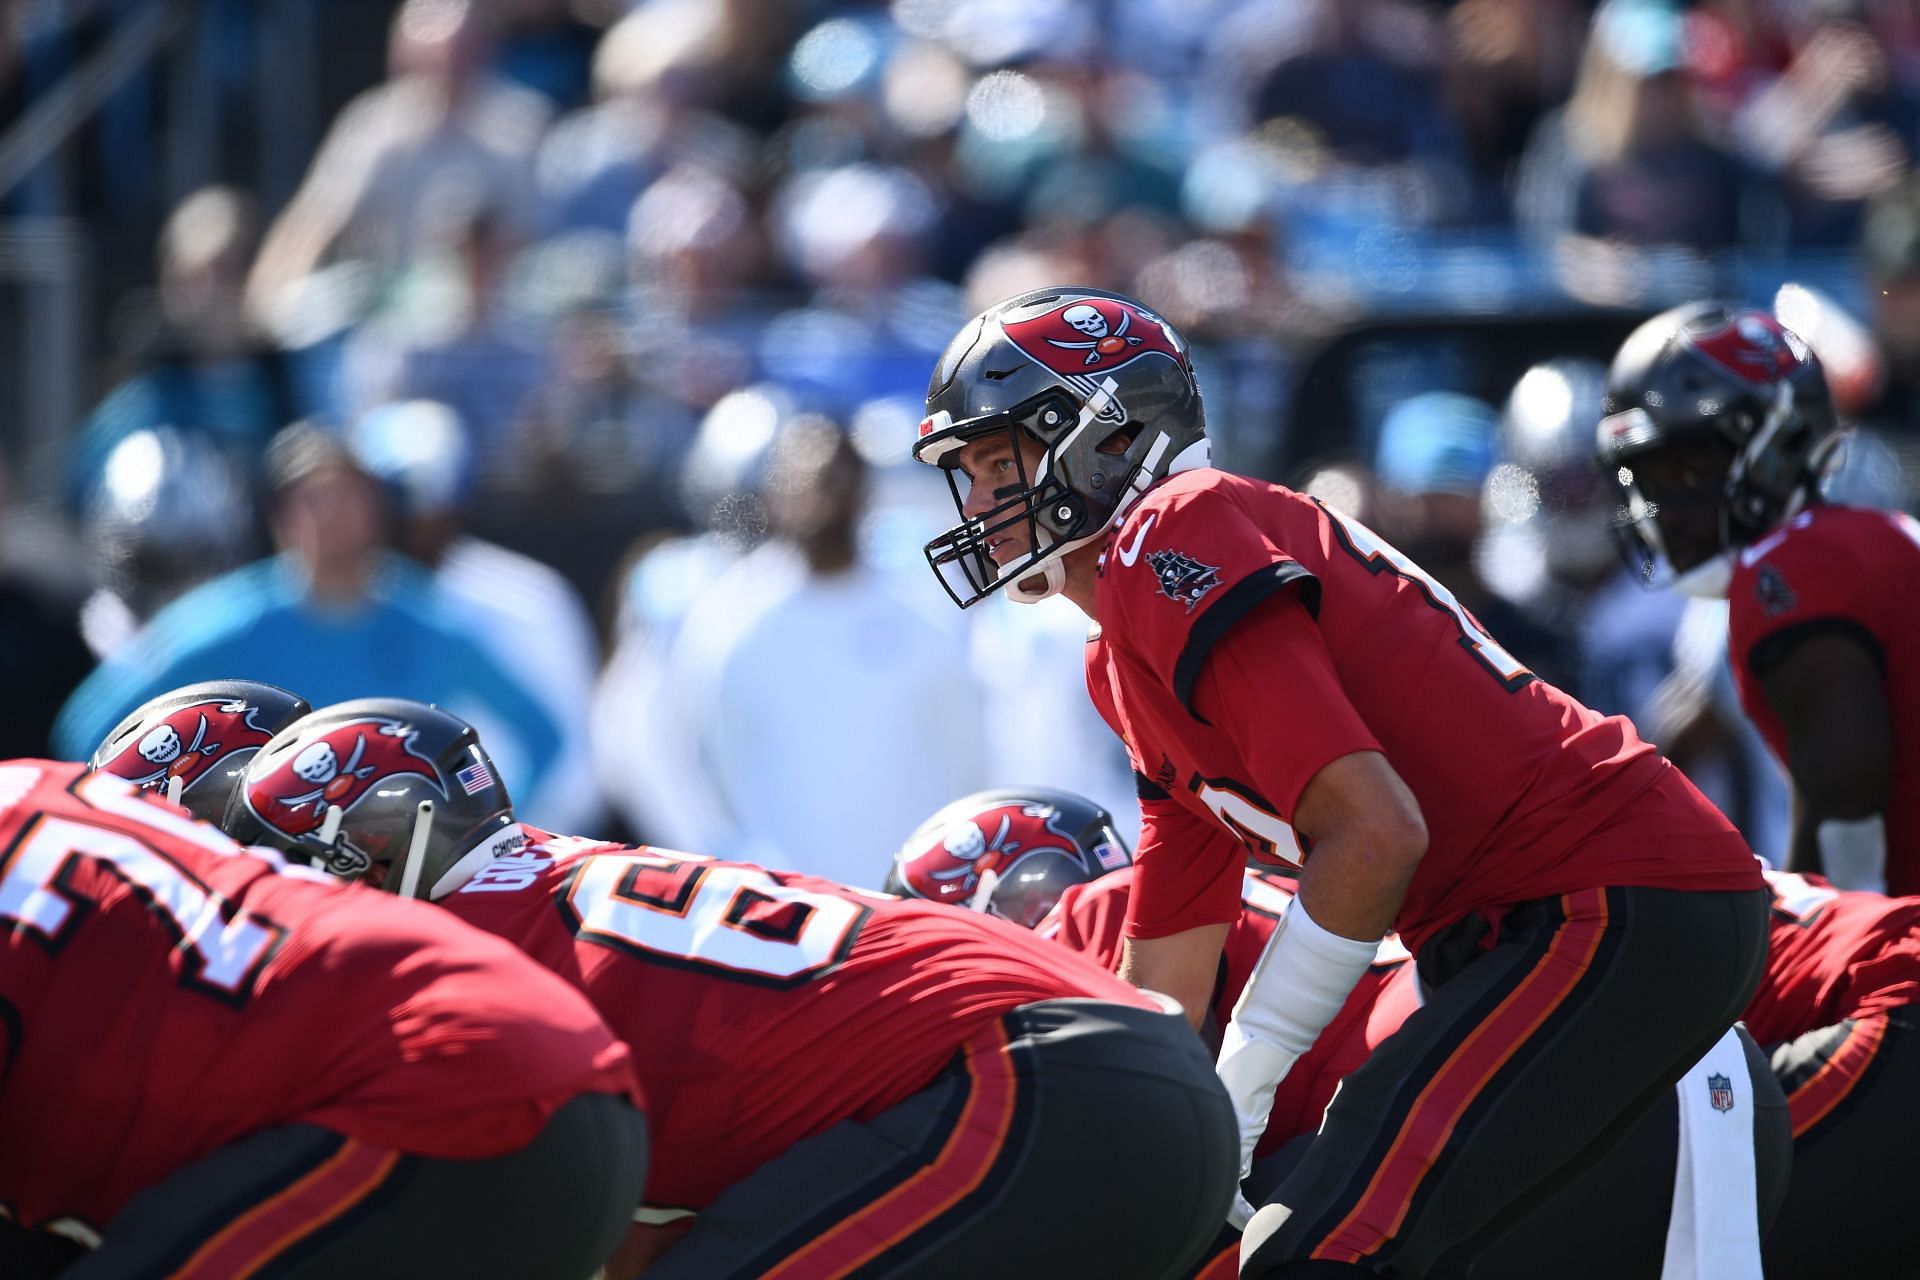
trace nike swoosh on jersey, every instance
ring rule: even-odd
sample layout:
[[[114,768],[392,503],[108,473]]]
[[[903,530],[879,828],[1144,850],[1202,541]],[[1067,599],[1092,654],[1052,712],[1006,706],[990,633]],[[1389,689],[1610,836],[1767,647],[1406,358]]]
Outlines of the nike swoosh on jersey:
[[[1130,547],[1122,547],[1117,551],[1123,566],[1131,567],[1136,563],[1145,538],[1152,525],[1157,518],[1157,513],[1148,516],[1141,526]]]

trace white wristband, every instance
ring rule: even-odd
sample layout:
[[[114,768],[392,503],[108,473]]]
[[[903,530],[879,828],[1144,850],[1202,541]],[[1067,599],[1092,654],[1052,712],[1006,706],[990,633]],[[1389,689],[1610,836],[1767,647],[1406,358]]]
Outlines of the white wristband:
[[[1358,941],[1329,932],[1314,921],[1297,895],[1284,911],[1274,933],[1234,1007],[1231,1019],[1243,1025],[1249,1037],[1264,1040],[1299,1057],[1310,1049],[1322,1029],[1334,1018],[1360,977],[1376,958],[1379,940]]]
[[[1885,893],[1886,837],[1883,817],[1877,814],[1857,821],[1829,820],[1817,824],[1816,835],[1825,876],[1836,887],[1843,890]]]
[[[1231,1099],[1241,1133],[1241,1178],[1249,1172],[1253,1150],[1265,1129],[1278,1084],[1338,1012],[1358,980],[1375,958],[1378,940],[1365,942],[1342,937],[1319,927],[1296,896],[1288,906],[1239,999],[1224,1034],[1216,1069]]]

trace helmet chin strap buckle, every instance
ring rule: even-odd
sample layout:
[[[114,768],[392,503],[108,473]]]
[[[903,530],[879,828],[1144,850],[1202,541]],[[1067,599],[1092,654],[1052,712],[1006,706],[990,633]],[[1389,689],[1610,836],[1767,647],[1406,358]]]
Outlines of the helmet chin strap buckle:
[[[416,817],[402,869],[398,895],[404,898],[418,898],[419,883],[424,869],[424,854],[433,827],[434,807],[430,800],[422,800],[416,808]]]

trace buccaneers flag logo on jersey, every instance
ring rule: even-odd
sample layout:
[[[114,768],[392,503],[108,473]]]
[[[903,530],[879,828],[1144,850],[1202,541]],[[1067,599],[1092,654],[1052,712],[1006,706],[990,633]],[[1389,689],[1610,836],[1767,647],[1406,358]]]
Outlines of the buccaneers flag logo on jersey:
[[[142,788],[164,787],[170,777],[181,777],[183,787],[191,786],[219,760],[264,746],[274,734],[254,720],[261,708],[244,700],[211,699],[178,707],[129,742],[99,769],[120,776]]]
[[[422,778],[444,797],[448,789],[434,761],[414,750],[415,729],[401,721],[378,716],[339,723],[313,735],[306,735],[280,749],[272,760],[258,762],[246,785],[246,803],[260,820],[286,836],[297,838],[318,831],[331,807],[347,812],[381,780],[410,775]]]

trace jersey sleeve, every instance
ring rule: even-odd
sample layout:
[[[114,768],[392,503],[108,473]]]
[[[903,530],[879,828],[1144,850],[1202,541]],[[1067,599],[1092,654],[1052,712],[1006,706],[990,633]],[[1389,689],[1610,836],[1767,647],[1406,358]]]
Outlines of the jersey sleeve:
[[[1141,810],[1143,822],[1141,839],[1135,858],[1135,878],[1126,916],[1125,937],[1139,939],[1165,937],[1208,925],[1230,923],[1239,917],[1244,848],[1226,829],[1163,793],[1157,796],[1142,794]]]
[[[1089,958],[1109,971],[1117,970],[1121,955],[1123,935],[1133,875],[1123,871],[1069,888],[1051,913],[1036,928],[1036,933]]]
[[[1751,550],[1729,592],[1729,633],[1731,656],[1743,676],[1759,680],[1788,656],[1801,640],[1823,633],[1845,633],[1860,642],[1884,668],[1886,576],[1877,569],[1889,559],[1882,544],[1902,534],[1878,513],[1848,511],[1817,511]]]
[[[1235,623],[1278,592],[1291,591],[1311,614],[1319,608],[1319,582],[1310,571],[1284,551],[1224,493],[1203,487],[1130,515],[1109,551],[1105,567],[1129,657],[1144,666],[1190,710],[1192,689],[1213,648]]]
[[[1341,688],[1328,648],[1302,602],[1282,595],[1253,612],[1220,638],[1198,677],[1193,710],[1232,739],[1254,789],[1279,809],[1276,816],[1291,827],[1299,798],[1312,778],[1333,760],[1359,751],[1381,751],[1379,744]]]

